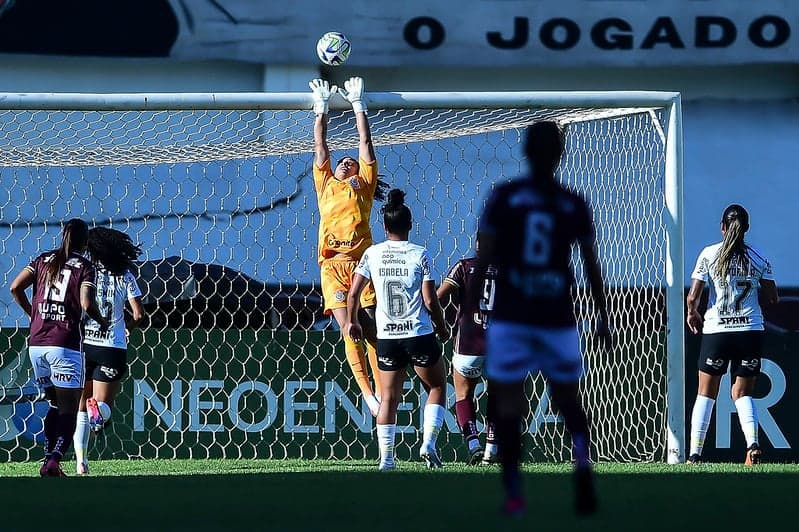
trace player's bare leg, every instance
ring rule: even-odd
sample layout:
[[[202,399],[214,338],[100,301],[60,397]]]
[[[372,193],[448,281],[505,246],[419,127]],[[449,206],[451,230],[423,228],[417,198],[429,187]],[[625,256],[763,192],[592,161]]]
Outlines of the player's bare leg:
[[[456,399],[455,408],[457,421],[462,433],[469,452],[468,464],[473,465],[479,463],[482,458],[484,450],[480,444],[476,421],[476,408],[474,398],[474,390],[479,379],[474,379],[466,377],[454,369],[453,372],[453,381]]]
[[[428,395],[424,411],[423,441],[420,450],[420,456],[426,463],[428,468],[436,468],[443,467],[436,448],[437,437],[443,424],[445,412],[446,398],[446,375],[443,357],[439,357],[436,363],[429,367],[416,366],[415,371],[420,378],[424,388]]]
[[[358,386],[373,416],[376,416],[379,408],[379,403],[376,398],[369,379],[366,356],[363,342],[355,342],[348,336],[344,336],[345,352],[346,358]],[[346,308],[332,309],[332,313],[340,328],[343,328],[347,320],[347,312]]]

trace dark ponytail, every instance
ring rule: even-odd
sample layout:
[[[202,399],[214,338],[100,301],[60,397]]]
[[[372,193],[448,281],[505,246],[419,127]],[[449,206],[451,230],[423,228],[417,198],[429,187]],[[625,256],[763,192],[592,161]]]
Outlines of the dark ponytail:
[[[82,220],[75,218],[68,221],[64,226],[62,233],[62,240],[60,248],[56,250],[55,255],[52,260],[47,263],[45,276],[47,284],[52,284],[58,281],[58,275],[65,265],[70,254],[77,252],[82,251],[86,248],[88,240],[88,225]]]
[[[404,204],[405,192],[396,188],[389,191],[386,202],[381,208],[381,212],[384,218],[384,224],[387,232],[397,234],[409,232],[412,226],[412,217],[410,209]]]
[[[126,233],[107,227],[97,227],[88,232],[88,250],[93,260],[99,263],[113,275],[120,276],[133,268],[134,262],[141,253],[141,247],[133,243],[132,239]]]
[[[725,278],[730,268],[733,258],[737,256],[741,267],[747,271],[749,267],[749,261],[744,242],[744,235],[749,228],[749,216],[747,211],[740,205],[736,204],[732,204],[724,210],[721,221],[722,226],[725,231],[723,241],[718,253],[715,268],[716,275],[721,278]]]

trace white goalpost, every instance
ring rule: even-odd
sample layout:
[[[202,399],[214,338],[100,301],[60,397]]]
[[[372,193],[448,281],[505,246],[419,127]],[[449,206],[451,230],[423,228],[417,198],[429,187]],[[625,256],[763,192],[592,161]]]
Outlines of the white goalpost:
[[[312,99],[310,93],[218,93],[214,94],[0,94],[0,180],[0,242],[5,286],[38,253],[57,246],[62,222],[73,216],[128,232],[145,250],[137,273],[148,316],[144,327],[131,335],[130,372],[110,425],[90,450],[90,458],[133,457],[199,457],[359,459],[377,456],[372,418],[359,396],[346,364],[335,323],[322,314],[315,246],[318,218],[312,180]],[[579,261],[573,261],[577,278],[575,311],[582,330],[586,377],[582,387],[592,426],[597,461],[683,461],[685,440],[681,106],[678,92],[602,92],[370,93],[366,96],[380,174],[391,186],[404,189],[416,223],[410,238],[429,248],[439,277],[457,260],[473,253],[476,220],[491,186],[526,171],[520,145],[525,126],[539,119],[554,119],[566,128],[566,152],[558,178],[587,197],[593,207],[617,348],[605,355],[589,341],[590,304]],[[19,399],[33,384],[25,345],[29,323],[5,290],[0,309],[0,386],[0,442],[0,461],[36,459],[44,405]],[[572,458],[563,424],[551,407],[542,378],[534,375],[530,384],[531,411],[527,419],[527,460],[567,461]],[[413,459],[424,391],[409,380],[399,414],[398,458]],[[338,95],[332,100],[328,136],[333,158],[357,149],[357,134],[350,109]],[[458,460],[467,456],[452,412],[439,439],[443,460]],[[376,242],[384,237],[375,206],[372,222]]]

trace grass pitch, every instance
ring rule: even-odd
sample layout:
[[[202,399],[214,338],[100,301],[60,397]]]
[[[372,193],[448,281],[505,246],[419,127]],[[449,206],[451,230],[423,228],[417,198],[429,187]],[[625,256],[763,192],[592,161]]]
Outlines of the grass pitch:
[[[589,518],[577,518],[572,511],[572,489],[569,465],[527,464],[525,486],[529,504],[526,517],[512,521],[498,514],[501,492],[498,468],[447,464],[443,470],[427,471],[418,463],[402,463],[396,472],[378,473],[373,462],[305,460],[141,460],[93,462],[91,477],[55,479],[38,479],[38,463],[0,464],[0,500],[5,511],[0,516],[0,530],[29,532],[47,524],[59,530],[129,530],[166,531],[199,530],[250,531],[399,531],[430,532],[445,530],[488,532],[511,530],[579,530],[583,531],[658,530],[673,532],[720,530],[758,530],[762,532],[794,527],[799,517],[799,464],[765,464],[752,468],[728,464],[706,464],[695,466],[652,464],[599,464],[596,472],[601,511]],[[67,462],[69,475],[75,463]]]

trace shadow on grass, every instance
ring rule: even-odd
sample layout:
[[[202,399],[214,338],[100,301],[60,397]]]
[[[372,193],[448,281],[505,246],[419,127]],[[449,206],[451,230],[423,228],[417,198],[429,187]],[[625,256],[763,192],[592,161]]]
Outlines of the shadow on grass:
[[[767,529],[772,524],[796,522],[797,514],[797,474],[754,475],[721,473],[694,475],[654,474],[622,474],[598,475],[597,482],[601,508],[595,516],[578,518],[572,512],[572,481],[570,473],[525,474],[528,515],[513,521],[500,515],[501,489],[499,475],[480,472],[455,475],[401,471],[387,473],[353,472],[195,475],[191,476],[71,477],[62,479],[0,478],[0,497],[6,510],[0,521],[3,531],[30,530],[31,524],[42,518],[50,522],[57,516],[59,531],[98,526],[110,530],[161,530],[380,531],[434,532],[440,530],[491,532],[503,530],[659,530]]]

